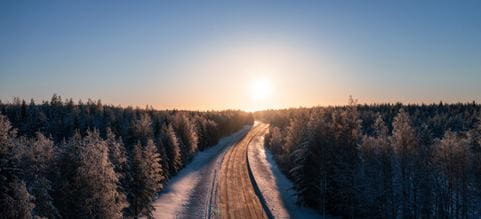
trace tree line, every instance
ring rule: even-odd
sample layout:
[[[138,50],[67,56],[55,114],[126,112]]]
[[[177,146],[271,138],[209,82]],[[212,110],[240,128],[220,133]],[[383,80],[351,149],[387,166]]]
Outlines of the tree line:
[[[265,139],[265,144],[274,155],[276,161],[287,176],[293,181],[299,204],[316,209],[325,215],[338,216],[347,218],[481,218],[481,105],[474,103],[416,105],[390,104],[360,105],[350,98],[350,105],[337,107],[320,107],[264,111],[255,113],[256,118],[270,123],[270,130]]]
[[[60,96],[54,94],[51,100],[36,104],[32,99],[29,103],[16,97],[11,103],[0,103],[0,211],[3,218],[125,218],[151,217],[154,210],[152,204],[166,182],[188,163],[197,152],[216,144],[221,137],[231,134],[244,126],[253,124],[252,114],[239,111],[217,111],[203,112],[168,110],[159,111],[149,107],[142,109],[129,107],[125,108],[102,104],[100,100],[74,103],[72,99],[63,100]]]

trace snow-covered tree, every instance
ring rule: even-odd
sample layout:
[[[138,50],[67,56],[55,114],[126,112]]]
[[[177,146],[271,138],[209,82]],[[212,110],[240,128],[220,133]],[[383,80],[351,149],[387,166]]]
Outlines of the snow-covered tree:
[[[291,120],[287,129],[287,133],[286,133],[284,150],[286,154],[291,154],[293,151],[307,140],[307,128],[306,124],[308,123],[308,115],[307,115],[303,113],[298,114],[300,115],[295,115]]]
[[[472,173],[474,193],[477,200],[480,204],[477,205],[481,207],[481,114],[478,118],[478,122],[475,124],[474,128],[469,131],[468,134],[468,138],[470,145],[470,149],[472,160]]]
[[[64,147],[63,156],[59,163],[64,168],[60,177],[63,182],[60,185],[60,196],[58,201],[63,202],[58,205],[63,207],[61,213],[64,217],[79,218],[91,217],[108,218],[121,218],[123,210],[127,205],[125,197],[120,191],[118,177],[114,170],[113,166],[109,159],[109,153],[107,143],[101,139],[97,131],[87,131],[86,137],[82,137],[78,134],[73,137]]]
[[[25,180],[28,190],[35,198],[35,202],[34,215],[42,217],[53,218],[58,217],[59,213],[53,203],[53,199],[51,195],[52,191],[51,172],[52,172],[54,155],[54,145],[53,141],[47,138],[42,133],[37,133],[36,138],[27,141],[20,153],[21,164],[20,165],[22,169],[27,173],[22,178]]]
[[[107,128],[106,138],[105,141],[107,145],[108,151],[109,159],[118,177],[119,181],[122,186],[126,186],[125,185],[127,181],[126,179],[128,176],[128,171],[127,154],[123,142],[121,138],[117,138],[110,128]]]
[[[118,174],[122,174],[126,171],[127,159],[126,154],[125,147],[121,139],[116,138],[115,134],[112,132],[110,128],[107,128],[106,139],[107,148],[108,148],[109,159],[113,166],[115,170]]]
[[[130,133],[130,141],[138,141],[140,140],[142,144],[146,144],[147,140],[152,138],[153,136],[152,124],[152,120],[149,114],[145,113],[141,113],[143,114],[140,114],[140,118],[136,119],[131,122],[131,126],[129,131]]]
[[[34,207],[33,198],[28,192],[24,182],[19,178],[23,175],[21,170],[18,166],[19,153],[18,146],[19,148],[19,143],[16,138],[16,129],[13,129],[7,117],[0,113],[0,213],[6,218],[31,218],[33,206]]]
[[[317,114],[314,114],[311,118],[306,120],[306,115],[302,115],[291,121],[289,128],[287,131],[286,143],[290,149],[283,149],[281,153],[287,153],[292,150],[290,153],[290,157],[292,162],[292,167],[289,172],[290,175],[294,182],[297,193],[297,200],[299,204],[310,207],[319,207],[321,199],[320,196],[324,197],[321,193],[321,175],[322,165],[325,161],[324,156],[326,144],[320,136],[325,131],[321,125],[323,121],[318,119]],[[274,128],[274,136],[278,134]],[[276,139],[271,143],[276,144]],[[303,127],[303,129],[298,128]]]
[[[304,206],[311,207],[315,207],[319,206],[320,185],[318,180],[320,175],[319,172],[319,165],[318,154],[313,153],[313,149],[310,147],[317,147],[317,145],[311,145],[307,139],[299,145],[298,145],[291,155],[293,162],[293,167],[289,172],[294,182],[297,193],[297,203]]]
[[[398,114],[394,119],[393,124],[393,128],[391,140],[396,156],[396,164],[398,177],[398,181],[400,185],[401,207],[402,217],[404,218],[415,217],[417,205],[415,197],[417,197],[414,178],[416,174],[416,169],[415,162],[418,156],[418,141],[415,130],[412,126],[410,117],[405,110],[401,109]]]
[[[152,201],[166,177],[179,171],[191,158],[197,150],[205,148],[216,143],[220,137],[236,131],[244,125],[252,123],[252,114],[239,111],[212,112],[158,111],[150,107],[143,109],[129,107],[125,108],[105,105],[99,100],[80,101],[76,103],[71,99],[62,100],[61,96],[54,94],[50,100],[37,104],[33,101],[29,103],[16,97],[11,103],[0,103],[0,168],[0,219],[4,215],[15,215],[9,218],[21,217],[13,205],[19,197],[28,197],[18,195],[23,183],[29,196],[29,202],[35,203],[35,207],[30,210],[32,217],[46,217],[51,218],[60,217],[71,218],[88,217],[97,218],[101,217],[114,218],[122,216],[122,209],[126,206],[122,192],[132,198],[131,187],[137,183],[131,177],[136,172],[131,169],[133,149],[136,142],[141,142],[141,158],[150,157],[146,160],[158,160],[159,166],[152,162],[148,165],[142,160],[142,174],[153,179],[143,181],[148,189],[146,206]],[[156,154],[152,152],[152,144],[157,150]],[[148,207],[141,215],[148,215]],[[161,171],[159,175],[153,174],[157,169]],[[148,141],[155,138],[155,144]],[[98,136],[106,136],[104,140]]]
[[[82,200],[81,207],[83,210],[82,215],[86,217],[117,218],[121,218],[123,209],[128,206],[127,205],[125,197],[119,190],[119,184],[118,177],[114,170],[113,166],[109,159],[109,153],[107,143],[101,139],[99,135],[96,131],[92,132],[88,131],[86,136],[80,141],[79,166],[74,179],[77,184],[81,186],[81,194]]]
[[[376,120],[373,126],[374,136],[364,136],[361,146],[362,168],[361,189],[360,191],[362,200],[361,207],[364,215],[371,217],[375,217],[382,216],[382,218],[392,218],[396,217],[396,207],[393,186],[393,178],[392,161],[393,151],[388,138],[388,130],[381,116],[379,116]]]
[[[416,217],[428,218],[433,216],[434,192],[433,186],[434,182],[433,177],[433,165],[432,158],[434,153],[433,148],[434,140],[432,136],[432,133],[427,124],[423,122],[417,128],[417,133],[419,146],[417,152],[418,156],[415,162],[415,166],[417,167],[416,174],[415,184],[417,192],[416,200],[418,207]]]
[[[278,154],[282,153],[286,154],[285,150],[284,152],[283,150],[284,144],[283,146],[284,137],[281,132],[281,130],[277,127],[270,127],[269,131],[266,135],[264,141],[265,139],[265,145],[271,150],[275,153]]]
[[[175,115],[174,122],[174,128],[176,131],[177,136],[179,139],[181,147],[182,145],[183,161],[188,162],[191,158],[194,153],[198,151],[198,136],[194,125],[184,113],[180,113]]]
[[[152,140],[148,140],[147,145],[146,145],[143,153],[144,169],[145,173],[147,177],[147,186],[153,194],[157,193],[162,189],[164,180],[165,179],[163,170],[161,165],[162,161],[160,156],[158,152],[157,153],[157,148]]]
[[[134,217],[144,216],[148,217],[152,217],[152,211],[154,210],[152,204],[156,195],[161,190],[164,177],[163,175],[160,157],[152,140],[148,140],[147,145],[143,148],[140,143],[134,145],[132,159],[132,181],[128,197],[131,206],[129,212]]]
[[[33,204],[34,197],[29,194],[26,187],[25,182],[16,180],[11,184],[12,190],[12,196],[7,198],[6,200],[2,200],[2,202],[6,202],[6,206],[3,206],[9,208],[2,212],[2,217],[9,218],[28,219],[32,218],[32,211],[35,206],[34,202]]]
[[[466,138],[450,131],[447,131],[442,139],[437,145],[435,152],[435,163],[440,172],[436,181],[438,184],[438,197],[437,216],[441,218],[468,218],[468,212],[470,205],[468,195],[471,193],[469,189],[469,173],[471,161],[471,157],[469,151],[469,144]]]
[[[332,183],[333,193],[330,194],[331,198],[330,203],[336,214],[348,217],[354,217],[356,214],[358,203],[356,192],[358,184],[356,181],[357,172],[359,168],[360,161],[359,150],[359,145],[361,138],[361,125],[355,101],[350,100],[350,104],[346,109],[339,111],[334,111],[331,116],[332,122],[329,127],[332,131],[333,142],[334,146],[332,152],[334,166],[332,165],[333,171],[332,178],[333,182]]]
[[[170,124],[168,125],[163,127],[161,133],[163,146],[165,147],[166,153],[169,163],[169,170],[170,174],[168,175],[172,175],[176,173],[182,166],[182,157],[180,145],[178,139],[172,126]]]

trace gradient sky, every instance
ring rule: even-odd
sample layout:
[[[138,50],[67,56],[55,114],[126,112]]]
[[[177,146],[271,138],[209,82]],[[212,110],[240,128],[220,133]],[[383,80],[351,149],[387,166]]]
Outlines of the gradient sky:
[[[481,101],[481,1],[261,1],[53,1],[6,1],[0,1],[0,100],[10,100],[14,96],[38,101],[50,98],[53,93],[76,99],[100,98],[104,103],[139,106],[152,105],[157,108],[200,109],[200,110],[234,108],[249,110],[268,108],[346,104],[349,94],[363,102],[436,102]],[[253,100],[249,90],[250,84],[260,78],[271,82],[273,95],[268,100]]]

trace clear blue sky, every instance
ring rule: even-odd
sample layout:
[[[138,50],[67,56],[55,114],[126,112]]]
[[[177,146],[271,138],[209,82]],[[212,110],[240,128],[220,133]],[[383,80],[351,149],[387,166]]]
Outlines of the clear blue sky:
[[[232,108],[251,109],[338,104],[344,104],[351,94],[362,102],[433,102],[481,101],[481,1],[258,1],[6,1],[0,1],[0,100],[9,100],[14,96],[35,100],[49,99],[53,93],[76,99],[101,98],[104,103],[142,106],[150,104],[158,108],[215,109]],[[270,82],[273,94],[266,100],[257,103],[249,97],[249,84],[259,78]]]

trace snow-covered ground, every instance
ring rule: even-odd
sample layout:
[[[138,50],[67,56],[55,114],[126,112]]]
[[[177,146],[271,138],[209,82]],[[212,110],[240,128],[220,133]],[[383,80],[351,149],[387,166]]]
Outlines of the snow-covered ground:
[[[176,176],[171,179],[159,197],[154,203],[155,210],[153,214],[154,218],[160,218],[164,219],[171,218],[206,218],[210,214],[214,214],[215,209],[211,206],[215,201],[215,189],[217,173],[222,162],[223,154],[231,145],[239,140],[246,134],[250,127],[246,126],[241,130],[227,137],[222,138],[217,145],[197,154],[194,158],[192,162],[182,169]]]
[[[274,217],[277,218],[323,218],[318,213],[310,209],[300,207],[295,204],[296,199],[295,192],[292,188],[292,183],[280,170],[275,162],[271,152],[264,147],[264,137],[257,137],[250,144],[248,154],[250,163],[254,177],[265,200]]]
[[[192,161],[175,176],[171,179],[158,198],[154,203],[155,210],[153,214],[154,218],[209,218],[209,215],[216,215],[216,210],[217,184],[221,165],[226,151],[232,146],[232,144],[237,142],[249,131],[250,127],[246,127],[230,136],[221,139],[217,145],[197,154]],[[322,218],[319,214],[310,209],[302,208],[295,204],[295,197],[291,182],[282,173],[274,161],[271,153],[263,147],[264,137],[260,136],[253,139],[248,149],[249,162],[252,169],[255,180],[270,210],[275,218]]]

